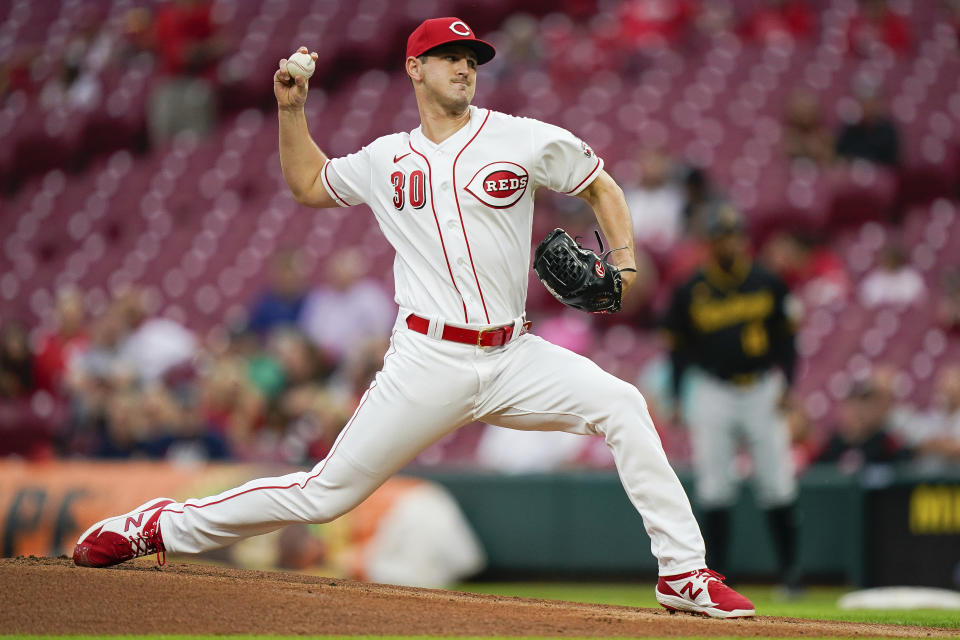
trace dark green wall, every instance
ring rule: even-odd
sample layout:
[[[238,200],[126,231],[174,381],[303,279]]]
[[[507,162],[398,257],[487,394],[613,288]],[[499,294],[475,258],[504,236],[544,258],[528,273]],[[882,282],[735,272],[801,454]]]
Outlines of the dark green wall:
[[[419,474],[441,483],[453,493],[480,537],[489,556],[489,576],[504,577],[583,575],[618,577],[654,576],[657,569],[641,519],[629,502],[615,472],[570,472],[513,476],[480,472],[435,472]],[[809,470],[801,480],[799,507],[802,519],[800,547],[801,562],[806,573],[817,578],[859,584],[864,583],[865,497],[868,491],[882,489],[875,478],[846,477],[828,468]],[[734,534],[729,565],[738,575],[776,580],[774,557],[762,512],[755,507],[747,484],[734,511]],[[914,482],[910,477],[885,475],[880,483],[884,486]],[[684,484],[690,492],[690,477],[681,475]]]

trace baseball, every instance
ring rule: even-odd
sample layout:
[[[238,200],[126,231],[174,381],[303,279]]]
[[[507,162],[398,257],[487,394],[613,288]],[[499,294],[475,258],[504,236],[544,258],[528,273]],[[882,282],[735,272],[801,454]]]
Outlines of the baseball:
[[[287,71],[291,77],[295,77],[302,76],[308,79],[313,75],[315,68],[315,63],[312,57],[308,53],[295,52],[287,59]]]

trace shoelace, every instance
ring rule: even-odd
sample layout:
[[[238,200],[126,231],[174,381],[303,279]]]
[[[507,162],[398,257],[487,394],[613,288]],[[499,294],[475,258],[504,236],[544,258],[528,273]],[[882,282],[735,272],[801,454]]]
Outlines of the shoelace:
[[[725,576],[713,570],[709,569],[703,569],[698,572],[698,576],[703,578],[705,583],[711,580],[716,580],[721,583],[725,581]]]
[[[151,539],[153,536],[149,534],[145,535],[143,531],[134,536],[128,536],[131,548],[134,554],[133,558],[144,556],[156,550],[157,556],[157,561],[159,566],[164,566],[165,562],[165,550],[162,544]]]

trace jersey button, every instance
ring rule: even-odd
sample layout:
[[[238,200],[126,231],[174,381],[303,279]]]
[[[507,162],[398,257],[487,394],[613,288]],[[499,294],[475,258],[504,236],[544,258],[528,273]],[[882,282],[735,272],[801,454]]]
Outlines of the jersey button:
[[[448,221],[447,226],[451,229],[456,229],[457,225],[456,221],[452,220]]]

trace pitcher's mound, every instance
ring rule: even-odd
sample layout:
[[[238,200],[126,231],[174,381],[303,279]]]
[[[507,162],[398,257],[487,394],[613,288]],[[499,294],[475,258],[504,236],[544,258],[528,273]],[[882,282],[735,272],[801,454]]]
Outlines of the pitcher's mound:
[[[735,620],[715,620],[651,609],[537,600],[369,584],[288,573],[247,571],[174,562],[160,569],[150,557],[108,569],[77,568],[68,557],[0,559],[0,589],[5,603],[0,609],[0,628],[5,633],[34,634],[288,634],[506,636],[863,636],[917,637],[948,636],[952,633],[942,629],[763,617]]]

